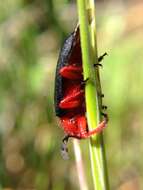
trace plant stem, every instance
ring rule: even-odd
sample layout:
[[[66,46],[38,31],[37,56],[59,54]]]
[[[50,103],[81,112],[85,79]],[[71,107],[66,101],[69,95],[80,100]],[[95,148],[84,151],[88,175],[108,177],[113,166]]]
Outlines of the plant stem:
[[[84,166],[82,158],[81,151],[80,147],[79,142],[77,139],[73,139],[73,144],[75,156],[76,164],[77,171],[79,180],[80,189],[83,190],[88,190],[88,186],[87,185],[85,173]]]
[[[78,5],[78,9],[80,28],[80,36],[81,42],[82,56],[83,68],[84,80],[89,79],[85,87],[85,97],[86,103],[87,117],[89,129],[91,130],[97,127],[97,125],[101,120],[101,110],[102,102],[101,97],[97,95],[102,93],[101,92],[101,87],[99,73],[98,68],[94,69],[93,65],[97,63],[98,63],[97,52],[96,36],[95,15],[95,11],[94,0],[77,0]],[[90,153],[91,163],[92,173],[94,185],[94,189],[99,190],[109,190],[109,186],[107,172],[105,155],[105,151],[104,147],[103,138],[102,134],[94,136],[90,140]]]

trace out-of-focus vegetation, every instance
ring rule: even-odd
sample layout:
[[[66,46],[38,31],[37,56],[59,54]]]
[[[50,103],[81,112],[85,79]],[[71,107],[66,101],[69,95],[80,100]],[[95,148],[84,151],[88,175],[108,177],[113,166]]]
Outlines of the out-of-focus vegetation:
[[[53,103],[54,78],[56,62],[61,44],[69,32],[72,31],[77,22],[76,2],[71,0],[9,0],[5,0],[0,3],[0,107],[0,189],[11,190],[15,189],[24,190],[50,190],[79,189],[74,160],[72,154],[72,143],[69,148],[71,157],[69,161],[63,160],[60,155],[60,145],[63,134],[55,117]],[[139,190],[143,189],[143,166],[142,162],[143,150],[143,129],[142,125],[143,105],[143,45],[143,2],[138,0],[126,1],[107,1],[97,1],[97,18],[98,40],[99,55],[107,51],[109,56],[104,59],[104,66],[101,70],[102,82],[103,89],[105,96],[104,103],[108,105],[108,110],[110,121],[108,127],[105,131],[105,140],[111,189],[125,190]],[[86,140],[82,140],[81,144],[85,161],[89,186],[92,190],[92,183],[89,178],[90,175],[88,159],[88,152],[85,151],[88,145]]]

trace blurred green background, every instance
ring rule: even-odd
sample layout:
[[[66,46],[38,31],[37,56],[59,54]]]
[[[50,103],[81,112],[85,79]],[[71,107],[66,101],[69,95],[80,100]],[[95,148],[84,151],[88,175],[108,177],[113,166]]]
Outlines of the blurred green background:
[[[54,113],[53,98],[55,68],[60,48],[65,38],[74,28],[77,22],[77,12],[76,1],[66,0],[1,0],[0,7],[0,189],[9,190],[78,190],[79,187],[72,147],[72,139],[69,144],[70,160],[66,161],[61,158],[60,151],[60,146],[63,135],[63,131],[59,128],[57,120]],[[105,95],[104,102],[108,107],[108,112],[110,120],[108,127],[105,131],[105,140],[111,189],[124,190],[143,190],[143,130],[142,126],[143,110],[143,21],[143,2],[139,0],[124,1],[120,0],[101,0],[96,2],[96,7],[98,39],[98,51],[100,55],[106,51],[109,55],[103,61],[104,66],[101,70],[101,74],[103,91]],[[89,185],[89,189],[92,190],[92,182],[90,178],[90,169],[87,140],[80,141],[81,147],[85,147],[83,152],[85,166],[86,164],[87,181]]]

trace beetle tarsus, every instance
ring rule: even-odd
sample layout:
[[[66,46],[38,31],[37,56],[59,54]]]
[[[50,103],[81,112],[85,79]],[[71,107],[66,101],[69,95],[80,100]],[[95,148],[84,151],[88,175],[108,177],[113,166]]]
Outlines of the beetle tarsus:
[[[102,97],[100,98],[104,98],[104,94],[99,95]]]
[[[102,93],[98,93],[98,96],[102,98],[104,98],[104,94]]]
[[[89,78],[86,79],[81,82],[82,87],[83,85],[84,87],[89,80]]]
[[[108,114],[103,112],[101,112],[101,114],[105,119],[107,123],[109,121]]]
[[[101,62],[103,60],[104,56],[108,55],[106,51],[105,53],[98,58],[98,62]]]
[[[99,63],[93,65],[95,66],[93,67],[100,66],[102,67],[103,65]]]
[[[108,55],[106,52],[98,58],[98,62],[98,63],[93,65],[95,66],[93,67],[100,66],[102,67],[103,65],[99,63],[100,61],[101,62],[103,60],[104,56]]]
[[[102,105],[102,109],[105,109],[105,111],[108,107],[106,105]]]

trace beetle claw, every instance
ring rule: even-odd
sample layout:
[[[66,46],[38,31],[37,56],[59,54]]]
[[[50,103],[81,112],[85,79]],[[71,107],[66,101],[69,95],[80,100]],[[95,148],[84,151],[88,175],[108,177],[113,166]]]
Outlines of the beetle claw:
[[[101,62],[103,60],[104,56],[108,55],[106,52],[98,58],[98,62],[98,63],[93,65],[95,66],[93,67],[100,66],[102,67],[103,65],[99,63],[100,61]]]
[[[103,60],[104,56],[108,55],[106,51],[105,53],[98,58],[98,62],[101,62]]]
[[[109,121],[108,114],[101,112],[101,116],[102,114],[105,119],[107,123]]]
[[[95,64],[94,63],[94,67],[99,66],[103,67],[103,65],[99,63]]]
[[[104,94],[100,94],[100,97],[103,98],[104,98]]]
[[[102,109],[105,109],[106,111],[107,107],[106,105],[102,105]]]
[[[87,85],[86,84],[89,80],[89,78],[87,78],[81,82],[81,85],[83,86]]]

